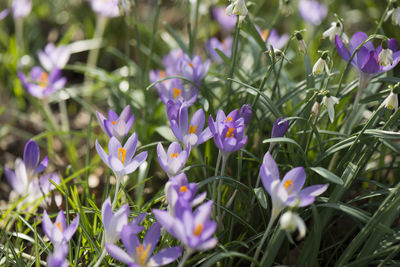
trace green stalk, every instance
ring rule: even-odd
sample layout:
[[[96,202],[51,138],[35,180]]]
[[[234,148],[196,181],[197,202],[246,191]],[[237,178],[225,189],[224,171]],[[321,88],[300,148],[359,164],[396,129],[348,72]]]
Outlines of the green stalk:
[[[217,215],[218,221],[218,225],[221,225],[222,227],[221,209],[221,205],[222,205],[221,201],[222,193],[222,185],[223,181],[224,180],[220,179],[218,187],[218,195],[217,204],[218,202],[217,209],[218,213],[217,211],[218,217]],[[221,174],[219,175],[223,176],[225,171],[227,159],[228,159],[228,156],[223,155],[222,157],[222,161]]]
[[[228,77],[227,82],[228,98],[228,102],[227,100],[228,106],[230,105],[231,97],[233,93],[233,91],[231,87],[232,85],[232,80],[230,79],[233,79],[234,69],[236,64],[238,48],[239,38],[240,29],[239,25],[240,25],[239,21],[239,17],[237,14],[237,19],[235,29],[235,33],[233,43],[232,62],[232,63]]]

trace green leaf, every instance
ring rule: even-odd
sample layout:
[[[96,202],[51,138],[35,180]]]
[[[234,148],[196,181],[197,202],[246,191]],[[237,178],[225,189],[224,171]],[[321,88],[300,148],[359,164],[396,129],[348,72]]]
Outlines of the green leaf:
[[[259,187],[254,189],[254,192],[258,200],[263,208],[266,209],[268,208],[268,203],[267,198],[265,194],[264,189],[261,187]]]
[[[321,167],[310,167],[311,171],[312,170],[324,178],[334,183],[341,185],[343,185],[343,181],[338,176],[326,169]]]
[[[173,133],[170,127],[166,126],[160,126],[155,129],[155,131],[161,135],[164,138],[168,141],[172,142],[176,141],[175,135]]]

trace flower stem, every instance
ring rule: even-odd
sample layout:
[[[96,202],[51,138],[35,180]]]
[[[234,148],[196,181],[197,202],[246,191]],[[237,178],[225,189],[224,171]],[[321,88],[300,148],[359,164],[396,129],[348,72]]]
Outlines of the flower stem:
[[[122,178],[118,177],[116,177],[116,186],[114,198],[112,203],[112,207],[114,210],[117,200],[117,199],[119,192],[120,182]]]
[[[185,263],[189,258],[193,252],[191,249],[187,248],[185,251],[185,252],[182,259],[179,264],[178,267],[183,267]]]
[[[222,187],[222,179],[220,179],[218,187],[218,195],[217,204],[218,202],[217,209],[218,213],[217,211],[218,217],[217,215],[218,221],[218,225],[222,226],[221,207]],[[222,158],[222,163],[221,174],[219,175],[223,176],[225,171],[227,159],[228,157],[223,155]]]
[[[214,175],[215,176],[217,176],[220,164],[221,158],[222,155],[220,151],[219,152],[218,156],[215,170]],[[212,194],[212,199],[215,204],[216,194],[216,188],[217,182],[215,179],[213,183]],[[214,206],[213,207],[213,212],[214,218],[216,218],[216,214]]]
[[[238,48],[239,39],[240,27],[239,16],[237,16],[236,26],[235,29],[235,33],[233,42],[233,46],[231,66],[227,82],[227,90],[229,90],[228,99],[228,107],[230,104],[232,94],[233,96],[233,91],[231,87],[232,83],[233,73],[234,75],[234,69],[236,65],[236,63]]]
[[[93,267],[97,267],[100,266],[101,263],[105,256],[106,256],[107,252],[105,248],[103,248],[102,254],[100,256],[98,260]]]

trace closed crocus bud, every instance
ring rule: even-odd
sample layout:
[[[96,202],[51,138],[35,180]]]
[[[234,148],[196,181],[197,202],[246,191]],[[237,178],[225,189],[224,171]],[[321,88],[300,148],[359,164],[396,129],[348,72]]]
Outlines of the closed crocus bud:
[[[287,211],[281,216],[280,220],[280,224],[281,228],[291,233],[298,229],[299,233],[297,240],[303,239],[306,233],[306,226],[304,222],[298,214],[291,211]]]
[[[330,75],[329,67],[328,66],[326,62],[326,61],[328,58],[328,52],[324,52],[314,65],[313,68],[312,73],[313,75],[322,74],[325,68],[326,73],[329,75]]]
[[[379,53],[378,58],[379,63],[383,66],[392,65],[393,61],[392,52],[392,50],[388,48],[388,44],[386,40],[385,39],[382,43],[382,51]]]
[[[271,136],[272,138],[283,137],[287,131],[289,126],[289,121],[282,121],[281,117],[280,119],[279,117],[275,122],[272,129],[272,133]]]
[[[252,118],[252,108],[250,104],[246,104],[242,106],[239,113],[239,116],[243,118],[245,126],[247,126],[249,125]]]
[[[298,41],[298,49],[300,53],[305,54],[307,53],[307,48],[304,40],[300,32],[296,32],[296,38]]]

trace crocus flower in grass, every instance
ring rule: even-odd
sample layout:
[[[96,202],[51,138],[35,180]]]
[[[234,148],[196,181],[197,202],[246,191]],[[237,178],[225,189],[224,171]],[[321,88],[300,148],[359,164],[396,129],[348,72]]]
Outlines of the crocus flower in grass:
[[[54,223],[52,222],[47,213],[44,209],[42,223],[42,228],[44,232],[51,241],[56,249],[62,249],[66,256],[68,249],[67,242],[70,240],[76,231],[79,225],[79,215],[78,213],[69,226],[67,226],[66,217],[65,219],[64,211],[60,210],[56,218]]]
[[[250,104],[243,104],[239,112],[239,116],[244,119],[244,123],[246,127],[247,126],[249,125],[252,118],[253,112],[252,113],[252,108]]]
[[[129,174],[133,172],[146,160],[147,156],[147,151],[142,152],[134,157],[136,150],[138,139],[136,133],[133,133],[126,142],[123,147],[117,138],[113,136],[110,140],[108,144],[108,155],[104,150],[96,139],[96,149],[99,155],[105,164],[111,169],[112,169],[118,180],[120,179],[125,175]]]
[[[179,48],[177,49],[175,49],[171,50],[168,54],[163,57],[163,65],[164,65],[166,69],[166,73],[169,75],[174,75],[179,74],[179,72],[178,68],[180,60],[183,58],[184,54],[183,50]]]
[[[380,63],[378,57],[382,50],[382,46],[375,48],[373,44],[369,41],[362,45],[360,49],[356,52],[351,64],[358,70],[359,74],[359,85],[360,89],[366,88],[371,77],[376,74],[388,71],[392,69],[399,63],[400,59],[400,51],[398,51],[398,42],[393,38],[387,41],[388,48],[393,52],[392,56],[392,60],[393,60],[391,65],[384,65]],[[359,46],[369,37],[363,32],[356,32],[352,37],[349,44],[349,49],[345,46],[340,37],[336,34],[335,41],[336,49],[341,57],[347,61],[349,61],[351,56],[358,46]]]
[[[271,138],[283,137],[287,131],[289,126],[289,122],[288,120],[284,121],[283,122],[281,118],[278,118],[275,122],[272,128]]]
[[[38,53],[38,57],[42,66],[48,71],[50,72],[56,69],[60,69],[64,68],[68,61],[70,56],[70,51],[68,47],[63,45],[57,47],[52,43],[48,43],[45,47],[44,51],[39,51]]]
[[[210,60],[207,60],[203,63],[200,57],[201,56],[195,56],[192,58],[185,54],[180,61],[178,67],[180,74],[187,78],[191,80],[198,85],[200,85],[202,79],[203,79],[207,72],[209,68],[210,64]]]
[[[171,128],[174,134],[179,141],[182,142],[184,147],[190,146],[194,147],[203,143],[212,137],[212,135],[208,127],[203,130],[205,122],[205,115],[203,109],[197,110],[193,115],[189,124],[188,121],[188,106],[182,105],[177,115],[176,119],[171,120]]]
[[[16,18],[23,18],[27,16],[31,12],[32,6],[32,1],[30,0],[13,0],[12,3],[12,9],[13,17]]]
[[[257,30],[260,32],[261,38],[262,38],[264,42],[266,42],[267,49],[269,49],[271,44],[275,49],[282,49],[286,44],[289,38],[289,36],[288,34],[284,34],[280,35],[278,33],[275,29],[273,29],[270,31],[266,29],[261,31],[257,26]]]
[[[213,203],[213,201],[209,201],[199,206],[193,213],[191,208],[176,208],[175,213],[175,217],[166,211],[153,209],[153,213],[157,220],[165,229],[169,233],[183,243],[185,247],[192,251],[200,251],[212,249],[217,245],[217,239],[213,235],[216,229],[217,225],[215,222],[210,220],[210,215]]]
[[[242,148],[247,142],[247,136],[244,136],[244,127],[245,129],[244,118],[239,117],[239,111],[236,109],[227,115],[221,110],[218,111],[215,123],[211,115],[210,116],[208,122],[210,130],[213,135],[215,143],[217,147],[225,158],[231,153],[236,151]]]
[[[170,178],[165,187],[164,191],[168,202],[169,211],[173,216],[177,201],[182,201],[181,205],[185,206],[193,207],[198,205],[203,202],[206,197],[206,192],[201,193],[203,194],[196,195],[198,187],[196,183],[189,183],[187,177],[185,173],[182,173]]]
[[[99,15],[110,18],[120,16],[119,8],[118,4],[118,0],[90,0],[90,3],[93,10],[95,12]]]
[[[61,76],[61,69],[55,69],[49,73],[43,70],[41,67],[36,66],[32,68],[29,79],[20,71],[18,75],[21,81],[29,93],[33,96],[40,98],[44,98],[61,89],[65,86],[66,82],[66,78]]]
[[[126,249],[126,252],[119,247],[111,243],[106,243],[107,252],[114,258],[126,264],[131,267],[136,267],[141,266],[145,267],[154,266],[161,266],[166,265],[176,260],[182,253],[182,247],[172,247],[163,249],[153,256],[151,256],[161,236],[161,227],[159,223],[154,223],[149,229],[144,238],[143,243],[141,243],[134,230],[129,226],[127,225],[122,228],[121,236],[121,240]]]
[[[102,206],[102,221],[104,226],[105,238],[105,242],[115,244],[120,238],[120,234],[122,230],[123,226],[128,225],[129,209],[128,203],[120,207],[119,210],[113,213],[110,198],[107,198],[104,202]],[[134,229],[138,230],[137,228]]]
[[[54,252],[49,255],[47,259],[47,267],[68,267],[69,265],[68,261],[66,259],[67,253],[65,253],[65,249],[60,246],[59,246],[55,248]]]
[[[282,180],[280,178],[278,167],[275,161],[269,152],[267,152],[264,157],[260,170],[261,179],[265,188],[271,197],[272,201],[272,209],[271,220],[273,221],[286,206],[296,206],[303,207],[311,204],[315,201],[315,197],[326,191],[328,184],[323,184],[310,186],[303,189],[302,188],[305,182],[306,175],[303,167],[297,167],[291,170],[284,176]]]
[[[326,17],[328,9],[326,5],[315,0],[300,0],[299,2],[298,9],[301,16],[305,21],[313,25],[320,25],[323,19]]]
[[[190,152],[190,146],[187,146],[183,151],[180,144],[176,142],[172,142],[168,148],[167,154],[161,144],[162,143],[158,143],[157,148],[157,155],[159,163],[162,168],[167,174],[169,177],[177,175],[181,171],[185,164],[189,156]]]
[[[217,49],[221,51],[228,57],[230,57],[231,53],[232,41],[234,40],[230,37],[227,37],[227,38],[221,41],[220,41],[215,37],[211,37],[207,42],[205,46],[207,53],[209,54],[213,61],[219,63],[223,62],[222,58],[218,54],[215,49]]]
[[[216,20],[221,27],[223,31],[228,32],[232,31],[235,27],[237,18],[235,15],[227,15],[224,7],[218,7],[216,6],[211,8],[213,9],[211,10],[213,18]]]
[[[119,116],[115,111],[111,110],[108,113],[108,119],[98,111],[96,113],[98,121],[103,131],[110,137],[114,136],[121,142],[131,129],[135,120],[135,116],[131,114],[131,109],[129,105],[124,108]]]

